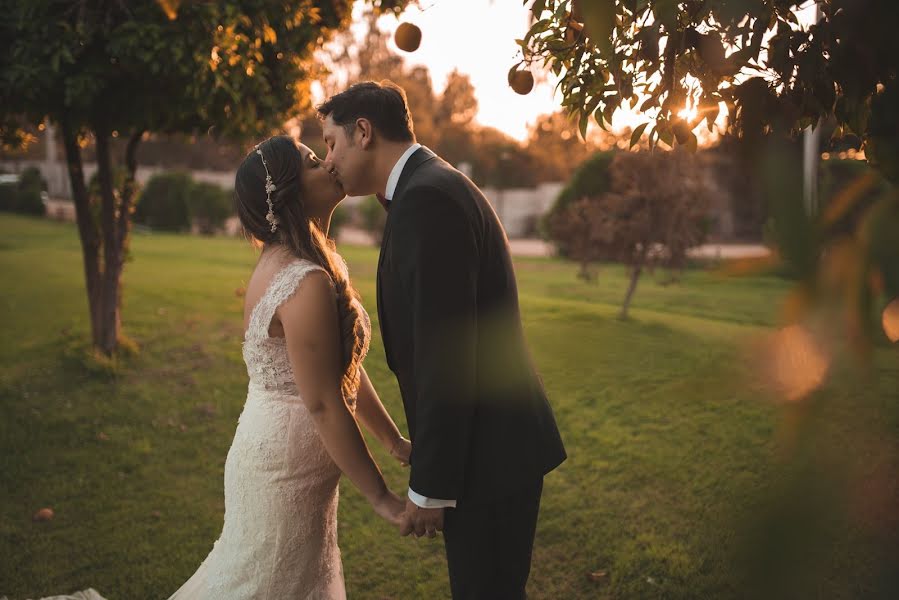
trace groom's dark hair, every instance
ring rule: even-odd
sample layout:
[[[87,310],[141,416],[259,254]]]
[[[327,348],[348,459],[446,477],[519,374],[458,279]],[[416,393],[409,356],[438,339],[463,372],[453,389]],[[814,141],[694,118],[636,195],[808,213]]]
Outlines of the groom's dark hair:
[[[316,108],[321,120],[331,116],[335,124],[342,126],[351,135],[357,119],[364,118],[370,121],[375,129],[387,140],[397,142],[411,142],[415,141],[412,119],[410,115],[404,90],[392,82],[385,80],[379,83],[372,81],[359,82],[334,96]]]

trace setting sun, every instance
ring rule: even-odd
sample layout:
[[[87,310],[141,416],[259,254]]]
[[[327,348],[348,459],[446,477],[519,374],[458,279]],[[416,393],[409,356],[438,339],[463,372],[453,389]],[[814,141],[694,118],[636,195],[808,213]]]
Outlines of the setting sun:
[[[692,106],[693,107],[686,107],[678,112],[678,116],[683,119],[689,122],[693,122],[696,118],[698,113],[696,107]]]

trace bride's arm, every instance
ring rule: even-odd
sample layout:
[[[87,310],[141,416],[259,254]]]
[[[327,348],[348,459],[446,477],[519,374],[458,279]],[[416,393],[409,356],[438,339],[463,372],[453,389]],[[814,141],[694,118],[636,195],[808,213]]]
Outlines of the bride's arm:
[[[411,445],[408,440],[404,438],[381,401],[366,371],[363,367],[361,370],[360,385],[356,403],[356,415],[379,442],[392,456],[404,464],[408,464]]]
[[[326,450],[340,469],[353,483],[380,514],[391,520],[396,516],[397,502],[402,507],[402,501],[388,489],[380,471],[369,451],[356,421],[343,399],[341,391],[340,344],[337,308],[334,299],[334,289],[326,273],[314,272],[306,276],[300,284],[297,292],[278,308],[277,314],[284,328],[288,354],[302,401],[310,413]]]

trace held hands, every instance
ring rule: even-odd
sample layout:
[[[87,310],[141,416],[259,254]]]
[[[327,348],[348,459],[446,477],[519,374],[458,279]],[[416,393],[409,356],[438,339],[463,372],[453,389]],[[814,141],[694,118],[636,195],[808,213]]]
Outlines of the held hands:
[[[400,436],[393,445],[390,450],[390,454],[394,459],[398,460],[403,467],[408,467],[410,463],[411,449],[411,442],[407,439],[401,436]]]
[[[376,513],[394,526],[401,527],[405,506],[403,500],[398,496],[389,490],[385,488],[381,495],[371,503]]]
[[[417,537],[427,536],[429,538],[436,538],[438,532],[443,532],[444,516],[444,508],[436,508],[426,509],[418,506],[408,498],[404,502],[390,491],[385,491],[382,498],[373,504],[376,512],[393,524],[399,527],[401,536],[407,536],[413,534]],[[388,453],[404,467],[410,466],[411,447],[411,441],[401,436],[394,443]]]
[[[405,505],[405,512],[401,515],[400,528],[400,535],[406,536],[413,532],[416,537],[421,537],[425,535],[429,538],[435,538],[438,532],[443,532],[444,516],[444,508],[432,508],[430,509],[420,508],[409,499],[407,499]]]
[[[385,487],[378,496],[371,501],[371,504],[377,514],[396,527],[402,527],[402,519],[405,509],[405,505],[404,500]],[[399,436],[393,444],[389,452],[392,457],[398,461],[405,467],[409,466],[411,451],[411,442],[402,436]]]

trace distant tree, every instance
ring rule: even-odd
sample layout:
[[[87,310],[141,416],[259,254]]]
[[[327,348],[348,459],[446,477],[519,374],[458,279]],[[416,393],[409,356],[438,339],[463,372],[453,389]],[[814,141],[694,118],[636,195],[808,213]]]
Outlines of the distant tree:
[[[59,124],[64,145],[82,246],[93,346],[108,356],[117,349],[121,328],[121,279],[137,187],[135,177],[140,143],[148,133],[186,133],[207,132],[230,137],[258,137],[299,113],[309,104],[313,50],[336,31],[349,26],[351,3],[343,0],[313,0],[301,3],[277,2],[113,2],[90,0],[74,3],[45,0],[5,0],[0,8],[0,137],[4,144],[25,143],[21,123],[38,124],[47,119]],[[95,209],[84,178],[82,148],[90,138],[95,144],[100,189]],[[122,161],[126,174],[122,187],[114,185],[114,161],[110,140],[118,136],[127,140]],[[404,0],[370,0],[379,12],[399,12],[408,3]]]
[[[480,127],[474,133],[474,144],[478,154],[472,160],[474,181],[481,185],[504,189],[534,187],[537,182],[533,157],[522,144],[497,129],[490,127]]]
[[[575,170],[593,153],[599,149],[596,141],[590,138],[585,142],[579,139],[577,123],[562,111],[538,116],[533,125],[530,126],[526,143],[529,152],[534,158],[534,165],[538,181],[545,182],[567,181]]]
[[[704,238],[709,199],[703,188],[694,157],[686,152],[658,152],[617,153],[610,166],[610,187],[607,193],[580,197],[552,219],[551,230],[554,238],[568,235],[567,247],[573,258],[586,262],[600,259],[621,262],[630,268],[630,283],[620,311],[620,318],[627,318],[630,304],[641,274],[659,265],[677,271],[685,268],[688,249],[701,244]]]
[[[472,164],[480,159],[479,153],[474,146],[474,136],[479,127],[475,120],[478,109],[478,102],[469,77],[454,70],[448,77],[443,91],[436,99],[435,121],[440,125],[440,133],[435,150],[450,163],[457,165],[464,161]]]
[[[596,280],[596,275],[593,264],[609,254],[609,249],[603,240],[591,235],[593,230],[591,200],[587,197],[583,197],[578,201],[567,204],[564,210],[547,215],[544,227],[546,235],[552,240],[563,255],[577,260],[580,266],[577,277],[590,283]]]
[[[322,124],[316,112],[312,111],[304,115],[298,120],[297,124],[299,131],[299,135],[301,142],[311,148],[318,156],[323,157],[327,155],[327,147],[323,139]]]
[[[572,256],[574,251],[569,249],[569,243],[580,243],[574,241],[578,236],[562,234],[551,225],[555,218],[563,213],[576,201],[586,197],[591,198],[606,194],[610,189],[611,183],[610,166],[615,156],[615,151],[602,151],[595,154],[579,164],[556,199],[551,209],[543,218],[541,228],[545,235],[553,240],[561,256]],[[588,252],[580,251],[581,260],[591,260],[595,259]],[[585,279],[589,278],[585,266],[581,273]]]
[[[435,119],[445,127],[460,128],[466,128],[472,125],[478,111],[478,102],[475,94],[475,90],[468,76],[454,69],[448,76],[446,84],[443,91],[440,95],[436,106]]]
[[[407,66],[402,57],[388,47],[390,35],[377,26],[377,12],[368,11],[363,18],[366,28],[361,41],[357,41],[355,32],[348,30],[337,37],[331,46],[329,54],[322,56],[332,76],[325,81],[325,90],[328,95],[338,92],[354,82],[365,80],[390,80],[404,89],[413,118],[416,137],[424,144],[436,148],[442,127],[437,127],[435,114],[436,102],[430,72],[426,66]]]
[[[200,233],[207,235],[211,235],[222,229],[226,221],[233,213],[233,192],[212,183],[204,182],[193,182],[190,187],[186,198],[191,225],[197,228]]]

